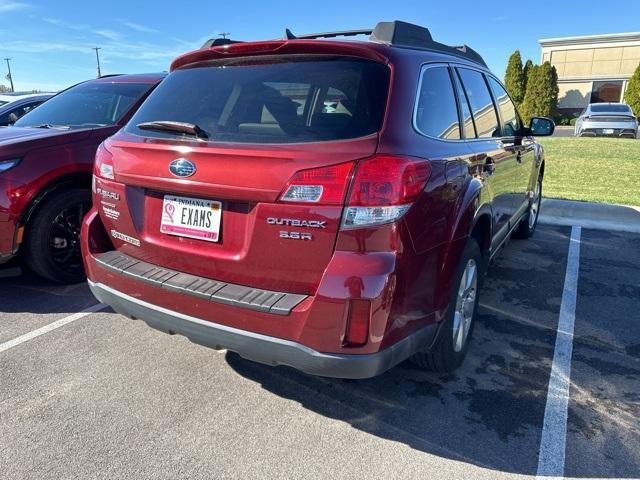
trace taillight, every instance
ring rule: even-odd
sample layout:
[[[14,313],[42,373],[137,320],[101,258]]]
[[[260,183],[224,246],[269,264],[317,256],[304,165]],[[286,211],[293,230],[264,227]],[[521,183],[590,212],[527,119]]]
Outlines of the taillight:
[[[96,154],[94,166],[94,174],[100,177],[105,179],[114,180],[114,175],[113,160],[111,152],[108,151],[104,145],[104,143],[101,143],[98,148]]]
[[[289,181],[280,197],[280,201],[284,202],[305,203],[313,203],[325,205],[343,205],[346,191],[353,166],[353,162],[349,162],[327,167],[323,167],[298,171]]]
[[[393,156],[380,155],[360,162],[357,166],[349,197],[342,221],[342,228],[348,229],[379,225],[396,221],[402,217],[425,187],[430,175],[430,163],[424,160]]]

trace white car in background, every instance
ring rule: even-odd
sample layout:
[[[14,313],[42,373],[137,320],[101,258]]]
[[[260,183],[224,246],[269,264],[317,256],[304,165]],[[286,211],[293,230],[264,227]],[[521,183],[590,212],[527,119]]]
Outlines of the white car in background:
[[[575,136],[602,136],[615,137],[636,138],[638,133],[638,120],[634,115],[629,105],[622,103],[591,103],[581,113],[577,119],[575,125]]]
[[[53,93],[6,93],[0,95],[0,126],[7,126],[12,124],[24,115],[35,108],[39,105],[53,96]]]

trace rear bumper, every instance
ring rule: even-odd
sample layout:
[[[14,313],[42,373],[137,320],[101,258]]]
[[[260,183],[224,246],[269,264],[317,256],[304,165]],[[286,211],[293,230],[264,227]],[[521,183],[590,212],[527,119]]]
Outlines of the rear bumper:
[[[591,123],[589,124],[584,124],[578,133],[579,136],[590,136],[594,137],[596,136],[613,137],[636,138],[639,129],[633,125],[627,125],[613,124],[609,125],[600,123],[601,124],[595,124]]]
[[[132,297],[100,283],[89,281],[89,285],[93,293],[98,300],[109,305],[117,312],[130,318],[142,320],[152,328],[168,333],[175,333],[185,336],[195,343],[216,349],[227,349],[235,352],[246,359],[273,366],[282,365],[289,366],[309,374],[331,377],[356,379],[373,377],[386,371],[432,343],[438,328],[437,324],[428,325],[381,351],[368,354],[347,354],[321,353],[296,342],[238,329],[187,315]]]

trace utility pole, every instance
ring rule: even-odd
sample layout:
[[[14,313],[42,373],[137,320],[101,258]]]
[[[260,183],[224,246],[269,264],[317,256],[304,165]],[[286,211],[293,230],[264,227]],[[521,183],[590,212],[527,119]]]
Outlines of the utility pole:
[[[91,49],[95,50],[96,55],[97,67],[97,77],[100,78],[101,76],[101,72],[99,54],[99,50],[102,48],[98,47],[94,47]]]
[[[230,32],[222,32],[217,35],[221,37],[224,39],[226,39],[229,34],[230,36]]]
[[[8,72],[7,78],[8,78],[10,82],[11,92],[15,92],[13,80],[10,68],[10,63],[9,63],[11,59],[10,58],[6,58],[3,60],[5,60],[7,64]]]

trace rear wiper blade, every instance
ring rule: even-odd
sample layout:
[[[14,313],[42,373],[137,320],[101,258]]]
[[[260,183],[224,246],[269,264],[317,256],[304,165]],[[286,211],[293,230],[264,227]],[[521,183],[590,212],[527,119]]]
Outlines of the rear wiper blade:
[[[154,130],[176,132],[196,136],[194,137],[206,139],[208,138],[207,132],[197,125],[191,123],[171,121],[151,121],[137,124],[136,127],[144,130]]]

